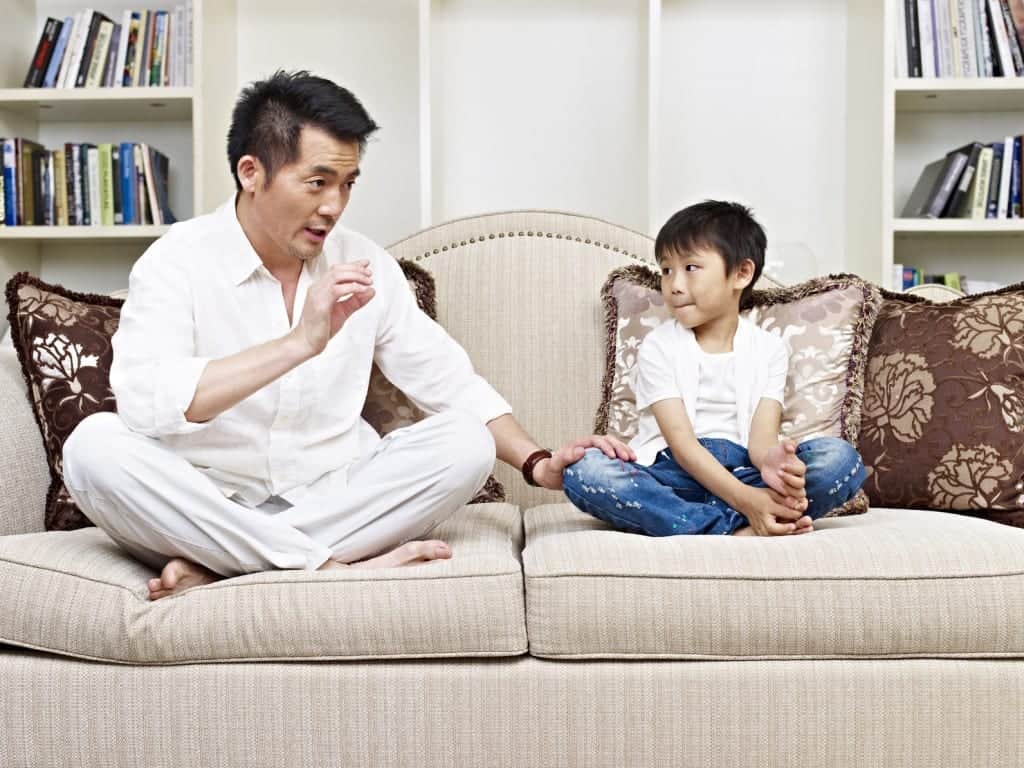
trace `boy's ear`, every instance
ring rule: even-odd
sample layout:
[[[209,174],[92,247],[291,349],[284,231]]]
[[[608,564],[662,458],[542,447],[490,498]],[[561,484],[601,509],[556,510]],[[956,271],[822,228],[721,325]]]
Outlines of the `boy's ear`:
[[[752,283],[755,272],[755,265],[751,259],[744,259],[737,268],[733,276],[734,282],[734,288],[741,291]]]

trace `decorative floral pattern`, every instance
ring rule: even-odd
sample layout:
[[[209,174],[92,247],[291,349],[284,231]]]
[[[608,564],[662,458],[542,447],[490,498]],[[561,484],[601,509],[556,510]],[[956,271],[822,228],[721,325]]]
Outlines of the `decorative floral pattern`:
[[[798,441],[824,436],[841,437],[855,444],[859,431],[867,344],[881,302],[877,291],[854,275],[838,275],[811,281],[791,288],[754,292],[754,305],[747,316],[761,327],[786,339],[791,351],[781,433]],[[660,278],[653,270],[633,264],[610,273],[602,291],[606,318],[606,363],[602,398],[594,428],[599,433],[607,432],[627,441],[635,437],[639,422],[635,404],[636,361],[642,341],[650,331],[669,318],[660,289]],[[841,510],[846,514],[867,511],[866,497],[858,495]]]
[[[883,305],[871,341],[859,448],[870,473],[865,488],[873,505],[962,511],[1024,528],[1024,439],[1024,283],[990,294],[966,297],[947,303],[936,303],[914,296],[885,292]]]

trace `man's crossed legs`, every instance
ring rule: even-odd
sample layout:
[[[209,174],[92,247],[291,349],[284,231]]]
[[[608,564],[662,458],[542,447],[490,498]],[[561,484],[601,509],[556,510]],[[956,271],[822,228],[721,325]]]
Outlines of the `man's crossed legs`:
[[[156,440],[131,431],[116,414],[102,413],[87,417],[64,443],[64,479],[70,494],[90,520],[136,558],[162,572],[149,583],[151,600],[222,577],[276,569],[314,569],[355,566],[385,567],[451,556],[445,542],[421,539],[473,497],[494,466],[495,446],[489,430],[468,414],[450,410],[391,433],[349,469],[345,490],[337,498],[311,494],[293,506],[275,496],[254,510],[226,498],[209,478]]]

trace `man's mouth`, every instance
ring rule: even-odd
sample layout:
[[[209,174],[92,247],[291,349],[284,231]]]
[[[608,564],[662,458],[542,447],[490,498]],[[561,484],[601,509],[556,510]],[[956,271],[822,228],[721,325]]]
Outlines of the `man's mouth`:
[[[328,227],[307,227],[303,230],[309,238],[317,242],[322,242],[330,230]]]

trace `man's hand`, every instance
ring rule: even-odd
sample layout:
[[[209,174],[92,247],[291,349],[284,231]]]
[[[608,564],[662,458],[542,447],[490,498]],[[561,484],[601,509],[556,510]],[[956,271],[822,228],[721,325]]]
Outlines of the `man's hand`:
[[[803,511],[792,509],[784,503],[785,498],[770,488],[750,488],[749,498],[738,511],[746,517],[755,534],[759,536],[773,536],[793,533],[796,529],[795,522],[803,516]]]
[[[534,479],[540,486],[553,490],[561,490],[563,474],[566,467],[580,460],[588,447],[597,447],[610,458],[626,461],[636,461],[636,454],[625,444],[611,436],[592,435],[571,442],[554,452],[551,459],[542,460],[535,465],[533,472]]]
[[[784,498],[784,502],[793,509],[800,511],[807,509],[805,482],[806,466],[796,455],[796,446],[792,441],[782,440],[766,453],[760,469],[762,479],[768,487]]]
[[[376,295],[372,283],[372,275],[367,259],[347,264],[333,264],[325,275],[310,286],[300,320],[295,329],[298,339],[303,342],[311,357],[320,354],[330,340],[353,314],[368,303]]]

